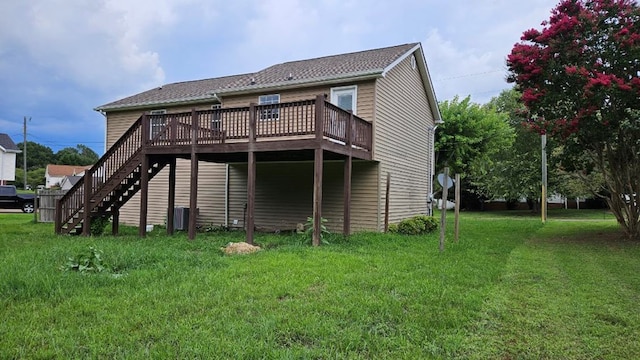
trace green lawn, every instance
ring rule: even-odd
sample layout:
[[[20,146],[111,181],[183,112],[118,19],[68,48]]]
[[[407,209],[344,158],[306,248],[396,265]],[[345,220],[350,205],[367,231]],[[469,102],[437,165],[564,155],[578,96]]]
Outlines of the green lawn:
[[[257,240],[266,250],[247,256],[223,256],[218,248],[231,241],[242,241],[242,233],[200,234],[192,243],[182,234],[169,239],[156,230],[143,240],[131,235],[91,238],[54,236],[51,224],[31,224],[32,214],[0,214],[0,358],[274,358],[359,358],[420,359],[424,358],[531,359],[631,359],[640,357],[640,312],[640,245],[622,240],[615,223],[607,214],[585,211],[581,214],[558,212],[543,226],[537,217],[512,213],[463,213],[460,243],[447,241],[445,253],[439,253],[437,233],[424,238],[360,233],[347,240],[331,236],[329,245],[314,249],[292,235],[259,235]],[[110,270],[95,275],[61,270],[68,258],[85,251],[91,246],[99,248]],[[134,234],[136,230],[125,228],[125,233]]]

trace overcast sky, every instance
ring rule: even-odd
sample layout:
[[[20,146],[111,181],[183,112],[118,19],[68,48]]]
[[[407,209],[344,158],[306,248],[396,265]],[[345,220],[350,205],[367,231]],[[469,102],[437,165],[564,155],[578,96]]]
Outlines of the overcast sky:
[[[8,133],[17,143],[22,141],[23,116],[30,117],[27,139],[51,147],[54,151],[81,143],[89,146],[101,155],[104,150],[104,117],[92,109],[98,106],[167,83],[216,77],[256,71],[277,63],[421,41],[439,101],[470,95],[473,102],[484,103],[510,85],[505,82],[505,58],[522,33],[532,27],[539,28],[559,0],[457,0],[402,0],[386,1],[364,0],[234,0],[30,0],[0,2],[0,100],[0,132]]]

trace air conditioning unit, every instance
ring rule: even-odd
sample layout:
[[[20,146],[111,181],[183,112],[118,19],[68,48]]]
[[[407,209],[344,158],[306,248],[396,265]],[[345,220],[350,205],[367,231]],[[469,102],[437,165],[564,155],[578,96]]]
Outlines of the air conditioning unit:
[[[189,226],[189,221],[190,211],[189,207],[174,207],[174,230],[188,230]],[[199,208],[196,208],[195,215],[197,219],[199,212]]]
[[[187,230],[189,225],[189,208],[183,207],[175,207],[174,210],[174,229],[177,230]]]

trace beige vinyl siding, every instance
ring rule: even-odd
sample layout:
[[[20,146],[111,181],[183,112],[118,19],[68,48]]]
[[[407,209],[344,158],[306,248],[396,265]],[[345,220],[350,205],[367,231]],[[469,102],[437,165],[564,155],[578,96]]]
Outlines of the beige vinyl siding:
[[[219,225],[224,223],[225,207],[225,192],[226,166],[222,164],[199,162],[198,191],[199,224],[212,224]],[[167,166],[150,181],[147,223],[152,224],[165,224],[168,200],[168,181],[169,167]],[[141,115],[143,111],[127,111],[107,113],[107,142],[109,148]],[[175,205],[189,207],[190,173],[191,166],[190,160],[177,159],[176,174],[176,196]],[[121,209],[120,219],[122,223],[130,225],[138,225],[139,221],[140,195],[136,194],[133,198],[128,201]],[[166,108],[168,112],[176,112],[189,111],[192,107],[182,107],[178,108]],[[211,105],[201,105],[196,109],[208,109]]]
[[[259,163],[256,167],[256,190],[255,223],[256,228],[261,231],[294,230],[297,223],[305,223],[307,218],[312,215],[313,187],[313,162],[289,162],[285,163]],[[376,228],[377,190],[377,164],[373,162],[354,162],[352,169],[352,194],[351,227],[353,231],[364,230],[372,230]],[[330,231],[341,233],[343,228],[343,179],[344,161],[326,161],[323,167],[323,202],[322,217],[328,220],[327,225]],[[247,199],[247,164],[230,164],[229,197],[229,218],[230,226],[243,228],[246,217],[245,206]],[[237,225],[233,224],[237,219]]]
[[[322,94],[326,94],[329,101],[330,93],[332,87],[340,87],[353,85],[357,85],[358,89],[357,108],[357,112],[358,116],[368,121],[372,121],[373,115],[373,97],[375,82],[373,81],[364,82],[337,84],[333,86],[313,87],[281,91],[270,91],[263,93],[258,93],[246,95],[223,97],[222,100],[223,107],[227,108],[232,107],[240,107],[247,106],[251,103],[258,103],[258,98],[260,95],[275,94],[280,94],[280,102],[289,102],[313,99],[318,95]]]
[[[385,190],[387,173],[391,174],[389,203],[390,201],[390,223],[394,223],[416,214],[426,213],[427,208],[426,199],[430,190],[429,185],[431,181],[431,133],[429,129],[434,125],[434,120],[420,76],[418,68],[412,69],[410,55],[389,71],[385,77],[377,80],[374,152],[375,160],[380,161],[380,188]],[[381,201],[384,205],[384,191],[381,191]]]
[[[258,164],[256,192],[256,226],[263,230],[293,229],[297,223],[303,222],[312,214],[313,174],[313,162],[300,163]],[[352,167],[352,231],[376,229],[379,219],[378,208],[379,170],[376,162],[355,162]],[[225,165],[199,162],[198,223],[219,225],[225,222]],[[343,220],[343,162],[324,162],[323,217],[329,219],[329,226],[332,231],[342,232]],[[230,164],[229,226],[234,226],[233,219],[238,221],[237,227],[243,227],[244,209],[246,202],[246,164]],[[166,216],[169,171],[167,166],[151,180],[149,189],[148,224],[164,224]],[[107,114],[107,142],[110,147],[142,114],[144,110],[111,112]],[[373,122],[375,81],[356,83],[358,90],[357,109],[359,117]],[[189,207],[190,160],[177,159],[177,169],[176,206]],[[319,94],[330,94],[331,87],[312,87],[302,89],[268,93],[279,93],[283,102],[312,99]],[[121,208],[121,221],[126,224],[137,225],[139,221],[139,193]],[[252,102],[257,103],[259,94],[224,97],[221,102],[224,108],[247,106]],[[167,107],[157,106],[145,110],[166,109],[168,113],[190,111],[194,106]],[[212,104],[199,104],[196,109],[209,109]],[[354,83],[335,84],[335,87],[354,85]],[[288,177],[305,179],[305,181],[291,181]]]

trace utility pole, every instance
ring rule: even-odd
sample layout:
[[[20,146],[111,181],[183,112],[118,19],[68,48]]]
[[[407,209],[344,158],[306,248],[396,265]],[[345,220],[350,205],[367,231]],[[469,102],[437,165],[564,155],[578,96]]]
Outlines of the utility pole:
[[[547,150],[546,152],[547,139],[546,132],[541,135],[542,159],[542,180],[541,203],[541,217],[542,223],[546,223],[547,217],[547,156]]]
[[[24,189],[25,191],[27,188],[27,118],[28,117],[24,116],[23,129],[23,140],[24,138],[23,146],[23,163]],[[30,122],[31,118],[29,118]]]

